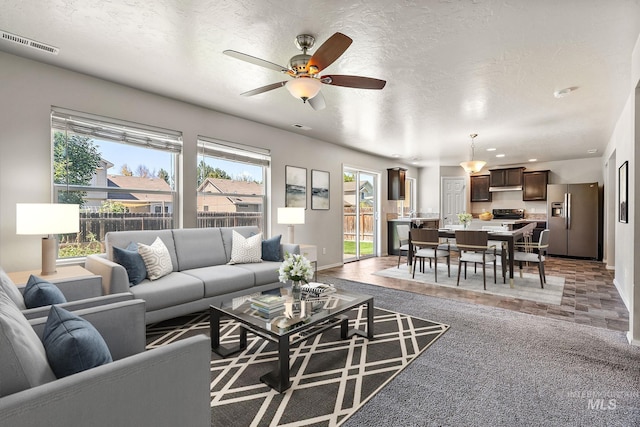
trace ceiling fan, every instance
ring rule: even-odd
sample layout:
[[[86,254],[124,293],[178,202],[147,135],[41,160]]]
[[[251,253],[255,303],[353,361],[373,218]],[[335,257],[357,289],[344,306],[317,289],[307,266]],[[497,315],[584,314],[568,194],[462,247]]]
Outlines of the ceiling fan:
[[[290,75],[292,79],[267,85],[242,93],[243,96],[252,96],[285,86],[294,97],[301,99],[304,103],[308,102],[315,111],[325,108],[325,101],[320,89],[323,84],[363,89],[383,89],[387,81],[373,78],[348,75],[320,75],[319,73],[341,56],[352,43],[352,39],[338,31],[322,44],[312,56],[306,53],[315,44],[315,38],[307,34],[298,35],[295,40],[295,44],[303,53],[294,56],[290,59],[288,68],[280,65],[233,50],[225,50],[223,53],[234,58]]]

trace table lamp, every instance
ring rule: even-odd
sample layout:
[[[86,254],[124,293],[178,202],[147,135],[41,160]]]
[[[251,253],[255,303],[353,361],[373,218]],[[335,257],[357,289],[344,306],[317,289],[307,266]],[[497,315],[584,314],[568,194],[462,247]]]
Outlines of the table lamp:
[[[277,224],[288,224],[288,243],[294,243],[294,224],[305,224],[305,208],[289,207],[284,207],[282,208],[278,208],[277,215]]]
[[[18,203],[16,206],[16,233],[19,235],[47,235],[42,240],[42,275],[50,275],[56,273],[57,248],[58,250],[57,234],[74,233],[79,232],[79,205],[75,204],[52,204],[30,203]]]

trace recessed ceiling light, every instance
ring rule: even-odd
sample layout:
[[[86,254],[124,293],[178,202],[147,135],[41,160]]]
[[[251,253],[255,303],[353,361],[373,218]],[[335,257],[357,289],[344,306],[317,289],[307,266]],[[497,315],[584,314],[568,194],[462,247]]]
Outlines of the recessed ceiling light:
[[[566,88],[557,90],[553,93],[554,97],[559,98],[565,97],[577,89],[579,89],[576,87],[570,87]]]
[[[597,153],[598,150],[596,149],[591,149],[587,150],[588,155],[589,154],[593,154]]]
[[[536,158],[532,158],[527,161],[531,162],[535,162],[538,160]]]
[[[309,127],[301,124],[294,124],[290,126],[303,130],[310,130],[313,129]]]
[[[496,148],[492,148],[494,147],[490,148],[488,148],[485,150],[489,152],[496,151]]]
[[[505,154],[497,154],[496,157],[499,158],[505,157]]]

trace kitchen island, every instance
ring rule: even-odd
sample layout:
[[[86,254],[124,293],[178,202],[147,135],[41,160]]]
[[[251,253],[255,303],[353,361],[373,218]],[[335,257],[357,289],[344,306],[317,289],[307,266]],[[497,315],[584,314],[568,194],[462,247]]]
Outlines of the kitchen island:
[[[399,255],[399,243],[397,229],[397,225],[403,224],[408,225],[412,228],[428,228],[439,229],[440,219],[437,217],[419,217],[411,218],[408,217],[404,218],[388,219],[387,223],[388,225],[388,255]]]

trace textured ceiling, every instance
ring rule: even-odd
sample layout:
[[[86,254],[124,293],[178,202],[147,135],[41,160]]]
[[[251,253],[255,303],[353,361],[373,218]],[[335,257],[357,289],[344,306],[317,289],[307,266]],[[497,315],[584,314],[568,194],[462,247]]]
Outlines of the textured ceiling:
[[[60,48],[57,57],[0,40],[1,50],[67,68],[356,149],[390,157],[396,155],[408,163],[454,165],[470,157],[470,133],[477,133],[475,158],[485,160],[492,166],[526,162],[530,157],[543,161],[601,156],[630,89],[631,53],[640,31],[640,0],[447,0],[397,1],[379,0],[341,1],[257,0],[243,1],[125,0],[101,1],[73,0],[0,0],[0,29]],[[275,71],[249,64],[221,54],[227,48],[283,65],[295,54],[294,36],[305,33],[316,37],[316,48],[336,31],[352,37],[352,46],[322,74],[354,74],[387,80],[387,86],[381,92],[323,85],[327,108],[318,112],[294,98],[283,88],[250,97],[238,96],[243,92],[288,78]],[[570,87],[579,88],[565,98],[554,98],[554,91]],[[312,129],[305,131],[290,127],[299,123]]]

